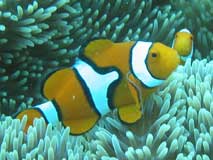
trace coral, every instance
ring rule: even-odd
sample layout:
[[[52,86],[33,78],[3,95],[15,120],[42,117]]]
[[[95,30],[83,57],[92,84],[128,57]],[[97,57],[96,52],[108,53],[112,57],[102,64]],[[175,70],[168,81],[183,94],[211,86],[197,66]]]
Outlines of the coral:
[[[48,1],[36,0],[32,1],[0,0],[0,53],[0,84],[0,112],[10,114],[14,112],[18,109],[22,109],[43,102],[44,98],[41,95],[41,85],[45,80],[48,74],[61,67],[69,67],[75,55],[81,54],[81,50],[88,41],[95,37],[105,37],[114,41],[144,40],[159,41],[169,44],[172,40],[174,33],[183,21],[182,12],[177,11],[173,11],[170,4],[158,6],[150,0],[146,1],[132,0],[123,1],[119,0],[114,1],[96,0],[80,1],[72,0]]]
[[[26,117],[21,120],[12,120],[9,116],[0,124],[0,140],[1,144],[0,159],[9,158],[14,160],[19,158],[28,159],[32,158],[43,159],[92,159],[115,160],[120,159],[124,160],[147,159],[178,159],[176,160],[203,159],[210,160],[213,155],[212,145],[213,145],[213,83],[213,61],[208,62],[205,60],[200,61],[196,60],[192,62],[189,59],[184,66],[179,66],[178,68],[161,87],[160,89],[147,100],[143,108],[143,117],[140,121],[133,125],[124,125],[118,120],[116,111],[102,119],[97,126],[83,136],[69,136],[69,128],[63,128],[60,124],[54,128],[50,124],[46,127],[43,119],[36,119],[33,126],[29,128],[26,135],[22,131],[26,122]]]
[[[212,25],[213,21],[213,9],[212,11],[213,5],[213,1],[211,0],[181,0],[177,1],[173,0],[170,0],[171,4],[172,4],[173,8],[180,11],[181,10],[185,18],[184,25],[185,27],[190,28],[194,36],[196,49],[199,51],[196,51],[195,57],[200,59],[202,58],[206,58],[209,60],[213,59],[213,49],[212,51],[213,45],[213,32],[212,34],[213,29]]]

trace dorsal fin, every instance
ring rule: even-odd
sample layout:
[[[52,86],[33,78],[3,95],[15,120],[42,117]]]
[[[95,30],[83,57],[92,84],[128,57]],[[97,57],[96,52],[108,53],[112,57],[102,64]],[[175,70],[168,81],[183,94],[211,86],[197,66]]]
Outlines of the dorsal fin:
[[[106,49],[112,46],[113,44],[113,42],[107,39],[97,39],[99,40],[94,40],[88,43],[88,44],[85,48],[84,52],[85,56],[86,56],[90,57],[91,55],[96,53],[96,54],[101,52]]]

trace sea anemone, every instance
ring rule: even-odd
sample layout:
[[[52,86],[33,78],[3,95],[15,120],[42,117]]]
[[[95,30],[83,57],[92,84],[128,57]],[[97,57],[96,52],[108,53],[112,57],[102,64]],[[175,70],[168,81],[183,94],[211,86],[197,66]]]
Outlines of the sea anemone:
[[[116,111],[110,115],[105,117],[89,132],[82,136],[73,136],[69,135],[69,128],[63,128],[59,123],[55,128],[49,123],[46,128],[44,119],[36,119],[33,126],[29,127],[26,135],[23,131],[26,121],[26,115],[22,121],[8,117],[0,123],[0,140],[1,144],[0,159],[34,159],[92,159],[115,160],[120,159],[124,160],[147,159],[175,159],[179,160],[186,159],[203,159],[210,160],[213,155],[212,147],[213,143],[212,137],[213,135],[213,79],[213,61],[208,62],[205,60],[200,61],[196,60],[191,63],[189,59],[185,65],[179,67],[160,88],[160,89],[147,100],[143,108],[143,117],[140,121],[133,125],[124,125],[118,120]]]

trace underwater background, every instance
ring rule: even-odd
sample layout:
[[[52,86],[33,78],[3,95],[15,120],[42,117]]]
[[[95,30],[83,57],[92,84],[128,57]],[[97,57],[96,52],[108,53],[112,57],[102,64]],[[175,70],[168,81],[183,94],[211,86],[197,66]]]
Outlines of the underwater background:
[[[139,159],[154,160],[194,160],[213,160],[213,40],[213,0],[107,0],[26,0],[0,0],[0,112],[1,116],[0,127],[0,160],[9,159],[13,160],[24,159],[47,159],[51,160],[55,159],[86,160],[98,159],[109,160],[135,160]],[[19,111],[45,101],[41,94],[41,85],[49,73],[62,67],[69,67],[74,56],[78,55],[86,42],[96,37],[103,37],[118,42],[134,40],[158,41],[171,46],[175,33],[183,28],[188,28],[194,36],[194,55],[192,60],[188,60],[184,66],[180,66],[157,91],[145,102],[143,119],[133,125],[124,125],[118,119],[115,111],[105,117],[89,132],[81,136],[69,136],[69,128],[64,128],[59,124],[54,130],[50,123],[46,128],[44,119],[36,119],[33,126],[29,128],[26,134],[22,131],[26,122],[26,117],[21,120],[14,120],[9,116]]]

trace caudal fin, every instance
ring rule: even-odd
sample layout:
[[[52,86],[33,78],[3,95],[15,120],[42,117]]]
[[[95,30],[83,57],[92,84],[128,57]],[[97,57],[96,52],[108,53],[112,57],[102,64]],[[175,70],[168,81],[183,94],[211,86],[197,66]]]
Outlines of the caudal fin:
[[[24,116],[25,114],[27,117],[27,122],[25,126],[24,130],[26,133],[30,125],[32,125],[35,118],[39,118],[42,117],[41,113],[37,110],[32,108],[31,109],[27,109],[18,113],[15,118],[17,118],[21,120]]]

